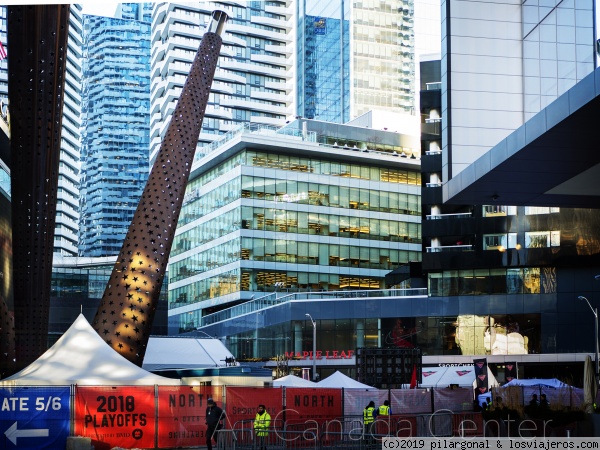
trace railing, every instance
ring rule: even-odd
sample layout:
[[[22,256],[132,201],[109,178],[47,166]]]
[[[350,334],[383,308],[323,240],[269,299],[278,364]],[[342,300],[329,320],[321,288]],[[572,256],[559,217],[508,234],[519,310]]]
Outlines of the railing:
[[[451,246],[444,246],[426,247],[427,253],[434,252],[459,252],[472,251],[474,246],[470,245],[453,245]]]
[[[286,136],[301,139],[305,141],[314,142],[318,141],[316,132],[305,132],[301,130],[284,127],[280,127],[260,124],[244,123],[225,134],[221,137],[207,146],[199,147],[196,154],[195,161],[199,160],[205,156],[241,134],[247,134],[273,136],[277,137]]]
[[[427,296],[427,288],[415,288],[413,289],[360,290],[356,291],[336,291],[306,292],[289,294],[287,293],[273,292],[259,298],[251,300],[245,303],[231,307],[215,313],[202,317],[199,328],[246,314],[252,313],[262,309],[292,301],[302,301],[317,300],[340,299],[363,298],[398,297],[419,296]]]
[[[468,212],[470,213],[459,213],[447,214],[427,215],[426,218],[428,220],[451,219],[458,218],[468,218],[472,217],[472,213]]]

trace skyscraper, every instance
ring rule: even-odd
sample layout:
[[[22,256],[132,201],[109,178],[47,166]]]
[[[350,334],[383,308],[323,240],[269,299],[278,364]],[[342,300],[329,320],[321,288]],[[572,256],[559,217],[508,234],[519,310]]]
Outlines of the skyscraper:
[[[64,102],[61,141],[60,161],[57,200],[56,223],[54,241],[54,252],[65,255],[76,256],[78,252],[79,193],[80,169],[80,145],[81,141],[80,130],[81,98],[81,70],[82,20],[81,5],[74,5],[70,8],[69,31],[67,58],[67,72],[65,78]]]
[[[153,160],[165,132],[190,66],[212,11],[216,9],[224,10],[230,16],[208,106],[199,140],[201,146],[213,141],[220,135],[243,123],[250,123],[283,125],[287,116],[292,115],[292,57],[293,51],[290,19],[292,12],[291,1],[271,1],[242,3],[235,2],[165,3],[155,4],[152,25],[151,91],[151,160]],[[200,147],[198,153],[204,153]]]
[[[517,354],[525,377],[556,376],[575,367],[573,363],[584,358],[573,355],[591,347],[593,327],[586,304],[576,299],[582,290],[593,299],[594,277],[599,267],[598,226],[600,215],[597,210],[567,208],[573,199],[551,191],[543,181],[543,175],[561,181],[568,173],[569,146],[587,140],[580,131],[589,127],[581,116],[565,128],[566,117],[585,104],[586,88],[594,77],[583,78],[594,70],[593,3],[566,1],[542,5],[536,1],[478,3],[455,0],[444,2],[443,45],[441,61],[422,62],[421,106],[424,119],[422,140],[423,212],[423,268],[427,275],[429,298],[449,305],[447,311],[429,319],[429,327],[446,327],[447,342],[437,353],[448,357],[437,362],[460,359],[450,355],[486,355],[494,367],[514,360]],[[481,184],[481,179],[493,175],[497,191]],[[460,205],[456,198],[481,200],[478,205]],[[546,127],[552,128],[555,134],[544,138]],[[538,153],[527,152],[524,148],[536,146]],[[478,195],[457,195],[469,189]],[[577,98],[576,107],[569,103],[568,98]],[[448,323],[457,326],[448,333]],[[568,136],[563,143],[556,135]]]
[[[130,18],[116,18],[84,15],[84,69],[82,103],[82,159],[80,239],[80,256],[106,256],[118,254],[148,175],[150,80],[150,23]],[[149,4],[125,4],[119,9],[127,17],[148,17]]]
[[[346,122],[374,109],[415,114],[414,12],[414,2],[410,0],[388,0],[381,2],[351,2],[347,0],[337,0],[325,2],[314,0],[304,0],[297,3],[297,35],[298,49],[297,72],[298,83],[297,98],[297,114],[308,118],[339,122]]]

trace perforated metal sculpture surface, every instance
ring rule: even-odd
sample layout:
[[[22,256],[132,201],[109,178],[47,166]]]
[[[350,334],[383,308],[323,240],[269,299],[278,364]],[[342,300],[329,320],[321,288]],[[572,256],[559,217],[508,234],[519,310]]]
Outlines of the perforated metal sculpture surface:
[[[8,93],[10,108],[11,152],[12,227],[14,298],[14,318],[17,369],[27,366],[47,350],[50,301],[50,287],[56,211],[59,162],[67,53],[67,45],[70,5],[28,5],[7,7],[9,52],[8,59]]]
[[[99,334],[109,345],[129,360],[141,366],[147,345],[156,307],[166,270],[169,255],[189,176],[222,42],[220,35],[227,17],[223,12],[215,12],[208,30],[203,37],[177,104],[126,237],[93,322],[93,326]]]

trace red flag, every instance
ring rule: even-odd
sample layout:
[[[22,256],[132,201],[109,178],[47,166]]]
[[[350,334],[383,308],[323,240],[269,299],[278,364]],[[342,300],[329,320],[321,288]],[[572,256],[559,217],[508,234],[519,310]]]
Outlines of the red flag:
[[[417,386],[417,370],[416,365],[413,365],[413,370],[410,385],[410,389],[415,389]]]
[[[0,61],[4,60],[7,56],[6,50],[5,49],[1,41],[0,42]]]

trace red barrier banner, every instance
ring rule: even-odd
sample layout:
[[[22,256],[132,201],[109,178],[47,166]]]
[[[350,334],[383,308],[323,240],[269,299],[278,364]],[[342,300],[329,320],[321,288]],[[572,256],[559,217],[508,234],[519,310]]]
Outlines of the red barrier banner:
[[[153,448],[155,444],[155,395],[153,386],[125,387],[94,387],[84,386],[75,388],[75,426],[74,435],[87,437],[105,444],[109,447],[140,448]]]
[[[226,412],[228,419],[228,423],[231,423],[232,428],[247,428],[248,423],[255,419],[258,405],[263,404],[271,417],[271,426],[277,428],[281,428],[282,424],[282,388],[234,387],[227,387],[226,394],[227,401],[226,406]]]
[[[295,422],[302,421],[320,419],[334,419],[342,417],[342,389],[332,388],[297,388],[285,387],[286,411],[286,421],[291,421]]]
[[[206,410],[206,400],[211,396],[218,406],[223,408],[221,401],[223,389],[219,386],[215,387],[207,386],[158,386],[158,448],[194,447],[204,446],[206,441],[206,426],[205,422]]]

